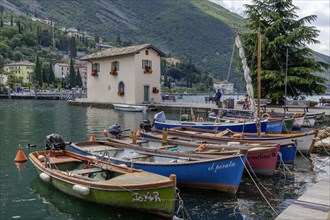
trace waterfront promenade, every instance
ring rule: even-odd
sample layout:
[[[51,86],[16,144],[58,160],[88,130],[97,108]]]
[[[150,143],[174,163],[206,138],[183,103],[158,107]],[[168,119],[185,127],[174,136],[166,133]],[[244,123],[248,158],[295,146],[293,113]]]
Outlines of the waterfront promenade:
[[[326,176],[316,183],[301,196],[296,200],[274,220],[307,219],[322,220],[326,220],[330,219],[330,176],[326,174]]]
[[[251,112],[251,110],[242,110],[242,104],[234,103],[234,108],[230,109],[226,108],[218,108],[215,103],[185,102],[159,102],[161,103],[147,104],[143,104],[149,107],[149,110],[155,111],[159,111],[172,112],[180,114],[191,114],[192,110],[195,115],[199,115],[203,117],[206,117],[210,111],[216,112],[220,110],[233,110],[245,112]],[[75,101],[71,100],[67,102],[71,105],[84,106],[92,107],[105,108],[113,108],[112,103],[87,102],[87,99],[76,99]],[[321,113],[325,112],[325,125],[330,125],[330,106],[321,106],[319,105],[314,107],[310,107],[308,110],[309,113]],[[267,112],[284,113],[284,108],[280,105],[267,105]],[[298,112],[300,113],[304,113],[304,108],[296,108],[294,109],[289,109],[292,114]]]

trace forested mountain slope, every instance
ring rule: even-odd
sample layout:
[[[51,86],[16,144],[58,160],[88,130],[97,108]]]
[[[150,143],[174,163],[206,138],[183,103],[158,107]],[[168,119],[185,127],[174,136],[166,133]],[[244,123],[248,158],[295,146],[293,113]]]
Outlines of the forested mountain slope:
[[[87,31],[94,35],[102,38],[106,41],[116,42],[120,38],[121,41],[130,42],[135,44],[144,43],[151,43],[163,51],[182,60],[190,60],[199,67],[209,72],[218,79],[226,79],[236,28],[241,28],[245,22],[243,18],[207,0],[129,0],[72,0],[68,1],[60,0],[45,1],[39,0],[3,0],[7,5],[19,12],[45,18],[52,18],[58,25],[66,27],[75,27],[82,31]]]

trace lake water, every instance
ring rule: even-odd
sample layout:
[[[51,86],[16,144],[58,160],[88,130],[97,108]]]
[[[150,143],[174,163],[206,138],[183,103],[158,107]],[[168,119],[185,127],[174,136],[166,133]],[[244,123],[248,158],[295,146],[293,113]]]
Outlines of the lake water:
[[[19,145],[36,144],[38,148],[24,149],[26,156],[31,151],[44,149],[44,139],[48,134],[55,133],[61,134],[66,141],[87,141],[92,133],[99,140],[103,139],[103,129],[117,123],[124,129],[137,130],[140,121],[144,119],[152,119],[154,113],[133,113],[121,112],[109,109],[103,109],[69,106],[65,101],[29,100],[0,100],[0,198],[1,202],[0,211],[0,219],[83,219],[153,219],[154,217],[139,213],[100,205],[82,201],[62,193],[43,182],[37,175],[31,162],[25,163],[19,170],[14,160]],[[236,195],[232,195],[208,190],[180,189],[180,195],[189,214],[192,219],[272,219],[277,216],[266,203],[249,177],[245,175]],[[277,213],[281,212],[319,179],[329,171],[329,157],[314,157],[315,162],[321,169],[317,168],[299,155],[293,168],[290,168],[292,174],[279,171],[272,177],[258,177],[263,186],[259,185],[265,196]]]

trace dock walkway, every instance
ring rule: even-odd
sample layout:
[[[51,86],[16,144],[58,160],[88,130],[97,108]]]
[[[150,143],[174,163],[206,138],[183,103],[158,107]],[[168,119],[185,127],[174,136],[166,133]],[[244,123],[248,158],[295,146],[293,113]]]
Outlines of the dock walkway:
[[[151,106],[156,111],[162,111],[178,113],[185,114],[189,114],[193,111],[195,115],[199,115],[203,117],[206,117],[210,111],[219,111],[223,110],[227,111],[231,109],[225,108],[218,108],[215,103],[194,103],[172,102],[159,102],[161,103],[156,103],[152,105],[148,104],[140,104],[142,105]],[[107,108],[113,108],[112,103],[96,102],[90,102],[85,99],[78,99],[78,98],[74,101],[69,100],[69,105],[86,106],[92,107]],[[321,113],[325,112],[326,119],[325,124],[330,124],[330,106],[317,106],[315,107],[310,107],[309,110],[310,113]],[[282,113],[284,112],[283,107],[278,105],[267,105],[267,111],[271,112]],[[242,110],[242,104],[235,103],[233,110],[238,110],[242,112],[251,112],[251,110]],[[291,113],[299,112],[304,113],[304,109],[296,109]]]
[[[330,219],[330,176],[327,175],[313,186],[309,189],[292,204],[281,213],[275,220],[305,219],[322,220],[326,220]]]

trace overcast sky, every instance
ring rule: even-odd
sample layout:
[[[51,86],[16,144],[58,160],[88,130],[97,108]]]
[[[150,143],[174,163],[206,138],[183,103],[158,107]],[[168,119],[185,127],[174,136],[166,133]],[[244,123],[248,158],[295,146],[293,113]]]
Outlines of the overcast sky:
[[[330,56],[330,46],[329,42],[330,36],[330,0],[293,0],[293,4],[300,9],[294,12],[300,17],[304,17],[310,15],[317,15],[317,20],[310,24],[312,26],[314,26],[320,31],[318,39],[321,42],[318,44],[309,45],[310,48],[316,51],[326,55]],[[236,13],[244,17],[247,17],[244,13],[245,7],[242,5],[247,4],[251,4],[251,0],[209,0],[216,3],[231,11]],[[304,25],[310,25],[306,24]]]

